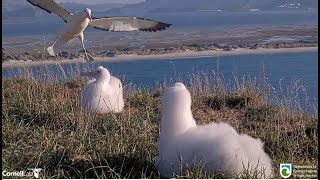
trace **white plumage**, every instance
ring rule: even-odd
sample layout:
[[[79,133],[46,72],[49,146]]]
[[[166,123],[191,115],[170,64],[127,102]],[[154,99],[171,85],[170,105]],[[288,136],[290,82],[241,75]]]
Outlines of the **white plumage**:
[[[205,166],[203,170],[207,172],[224,171],[231,173],[236,173],[239,175],[245,170],[252,170],[256,168],[263,171],[265,176],[261,176],[261,178],[269,178],[273,175],[271,160],[263,149],[263,144],[259,139],[255,139],[245,134],[239,135],[233,127],[225,123],[212,123],[205,125],[197,126],[191,111],[191,97],[189,92],[182,83],[177,83],[172,87],[166,88],[161,98],[162,108],[162,113],[159,138],[157,144],[159,153],[155,161],[155,166],[162,177],[173,177],[173,174],[179,175],[181,171],[183,172],[193,165],[199,163]],[[248,167],[249,164],[249,169],[243,167]]]
[[[87,52],[83,42],[84,38],[83,32],[86,28],[89,25],[97,29],[108,31],[113,31],[117,32],[141,30],[142,31],[160,31],[165,29],[171,25],[166,23],[159,22],[147,19],[132,17],[113,17],[97,18],[91,17],[91,11],[88,7],[84,11],[74,15],[63,8],[56,3],[52,0],[26,0],[33,5],[38,7],[50,13],[54,13],[60,16],[66,23],[64,31],[59,34],[58,38],[54,41],[53,45],[47,48],[48,53],[52,56],[56,56],[53,48],[56,43],[66,43],[75,38],[77,38],[81,41],[82,45],[85,55],[87,61],[90,62],[94,61],[94,58],[89,54]]]
[[[123,94],[123,90],[121,81],[115,77],[111,76],[109,71],[105,68],[103,66],[99,66],[96,71],[90,72],[83,72],[79,75],[84,76],[88,76],[94,78],[89,80],[83,88],[80,96],[81,106],[86,110],[90,112],[102,113],[117,112],[122,112],[124,105]]]

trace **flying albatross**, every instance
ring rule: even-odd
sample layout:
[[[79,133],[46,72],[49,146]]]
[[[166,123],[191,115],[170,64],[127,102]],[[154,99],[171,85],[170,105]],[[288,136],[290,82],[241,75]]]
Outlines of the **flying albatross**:
[[[85,8],[85,10],[77,14],[72,14],[52,0],[26,0],[31,4],[40,8],[50,13],[54,13],[60,16],[66,23],[64,31],[58,36],[52,45],[47,48],[48,53],[52,56],[56,56],[53,47],[57,42],[66,43],[70,41],[75,38],[77,38],[81,41],[82,45],[85,55],[86,60],[91,63],[95,59],[89,54],[88,54],[84,45],[84,37],[83,32],[88,25],[100,30],[116,32],[135,31],[135,30],[146,31],[159,31],[164,30],[172,25],[169,24],[152,20],[135,17],[110,17],[96,18],[91,16],[91,11],[89,8]]]

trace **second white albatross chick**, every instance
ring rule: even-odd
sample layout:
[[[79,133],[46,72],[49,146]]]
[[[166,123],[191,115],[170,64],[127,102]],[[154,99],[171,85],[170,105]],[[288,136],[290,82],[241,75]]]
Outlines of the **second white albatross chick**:
[[[110,72],[105,68],[103,66],[99,66],[96,71],[88,72],[83,72],[79,75],[84,76],[88,76],[94,79],[89,80],[82,90],[80,96],[81,106],[86,110],[90,112],[102,113],[106,113],[115,112],[117,113],[122,111],[124,106],[123,94],[123,90],[121,81],[115,77],[111,76]]]
[[[66,43],[70,41],[75,38],[77,38],[81,41],[82,45],[85,55],[87,61],[90,62],[94,61],[94,58],[89,54],[88,54],[84,45],[84,37],[83,33],[87,26],[91,26],[97,29],[116,32],[134,31],[138,30],[143,31],[159,31],[164,30],[172,24],[169,24],[152,20],[135,17],[113,17],[95,18],[91,16],[91,11],[89,8],[85,8],[84,11],[80,12],[77,14],[73,14],[67,11],[67,10],[60,6],[52,0],[26,0],[31,4],[40,8],[50,13],[54,13],[60,16],[66,23],[65,29],[60,34],[53,44],[47,48],[48,53],[52,56],[56,56],[53,48],[56,43]]]
[[[159,153],[155,161],[155,166],[162,176],[167,178],[172,177],[186,171],[194,165],[203,165],[203,171],[208,173],[211,172],[220,171],[240,175],[246,170],[250,172],[261,172],[261,178],[272,178],[273,172],[270,159],[263,149],[263,144],[259,139],[255,139],[245,134],[239,135],[233,127],[225,123],[212,123],[205,125],[197,126],[191,111],[191,96],[189,92],[182,83],[175,83],[173,87],[165,89],[161,99],[162,107],[162,113],[159,138],[157,144]]]

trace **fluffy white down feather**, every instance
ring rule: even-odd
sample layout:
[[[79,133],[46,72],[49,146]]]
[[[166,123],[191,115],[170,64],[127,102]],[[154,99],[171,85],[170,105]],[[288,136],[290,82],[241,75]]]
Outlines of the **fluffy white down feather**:
[[[121,112],[124,106],[123,93],[123,89],[121,81],[117,78],[110,75],[110,73],[105,67],[99,66],[96,71],[90,72],[82,73],[83,76],[88,76],[94,78],[89,80],[83,88],[80,96],[81,106],[86,110],[90,112],[103,113],[117,112]]]
[[[271,178],[273,175],[271,160],[263,149],[263,144],[260,139],[255,139],[245,134],[239,135],[234,128],[225,123],[212,123],[205,125],[197,126],[191,111],[191,97],[189,92],[182,83],[177,83],[172,87],[166,88],[161,99],[162,107],[162,113],[160,134],[157,144],[159,153],[155,161],[155,166],[162,176],[167,178],[172,177],[174,174],[179,175],[181,171],[183,172],[196,163],[204,164],[203,170],[207,172],[222,171],[240,174],[250,165],[250,170],[256,169],[264,171],[261,178]]]

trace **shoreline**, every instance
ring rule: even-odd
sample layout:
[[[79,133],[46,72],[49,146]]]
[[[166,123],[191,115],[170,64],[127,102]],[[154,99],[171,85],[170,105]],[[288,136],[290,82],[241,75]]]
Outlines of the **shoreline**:
[[[230,56],[237,55],[260,54],[286,53],[303,52],[317,52],[319,47],[296,47],[294,48],[255,48],[257,49],[239,48],[226,51],[221,49],[217,50],[210,50],[200,51],[188,50],[181,52],[177,52],[161,54],[140,55],[136,54],[123,54],[117,55],[113,57],[102,57],[96,56],[93,63],[102,62],[123,62],[127,61],[148,60],[156,60],[161,59],[165,60],[176,59],[188,58],[209,57]],[[65,58],[58,60],[51,60],[37,61],[27,60],[29,61],[21,60],[10,60],[2,62],[2,67],[5,68],[24,66],[42,65],[57,64],[67,64],[86,63],[82,57],[70,59]]]

